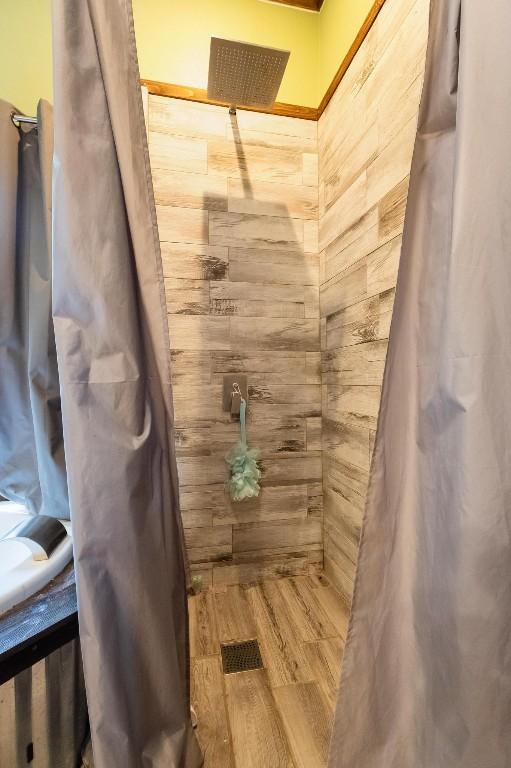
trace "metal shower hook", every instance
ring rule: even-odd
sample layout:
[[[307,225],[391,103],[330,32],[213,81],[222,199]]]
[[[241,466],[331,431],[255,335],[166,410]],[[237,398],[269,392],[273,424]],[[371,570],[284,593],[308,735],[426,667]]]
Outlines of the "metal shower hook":
[[[245,374],[241,373],[236,373],[232,374],[225,374],[223,378],[222,405],[224,411],[231,412],[231,415],[237,415],[242,400],[248,403],[248,395],[247,378]]]
[[[240,387],[238,382],[233,382],[232,386],[231,397],[231,404],[230,411],[232,416],[238,416],[240,412],[241,404],[245,401]]]
[[[24,115],[18,114],[14,111],[12,111],[10,116],[12,124],[18,129],[22,123],[37,125],[38,122],[37,117],[29,117]]]
[[[241,389],[238,383],[237,382],[233,382],[232,386],[232,390],[231,397],[235,396],[233,395],[238,395],[242,398],[243,397]]]

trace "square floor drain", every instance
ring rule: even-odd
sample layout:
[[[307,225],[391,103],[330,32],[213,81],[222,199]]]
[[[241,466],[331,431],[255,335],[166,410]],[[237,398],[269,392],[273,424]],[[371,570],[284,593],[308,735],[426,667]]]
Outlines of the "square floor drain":
[[[224,674],[234,673],[258,669],[263,667],[262,660],[257,640],[251,640],[232,644],[221,645],[221,650]]]

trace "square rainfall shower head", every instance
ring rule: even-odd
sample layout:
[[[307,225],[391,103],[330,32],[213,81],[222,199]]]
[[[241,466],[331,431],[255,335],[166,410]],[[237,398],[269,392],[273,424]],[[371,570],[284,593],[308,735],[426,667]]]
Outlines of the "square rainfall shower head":
[[[208,84],[208,98],[234,106],[270,107],[274,104],[286,67],[291,52],[257,45],[213,37],[211,39]]]

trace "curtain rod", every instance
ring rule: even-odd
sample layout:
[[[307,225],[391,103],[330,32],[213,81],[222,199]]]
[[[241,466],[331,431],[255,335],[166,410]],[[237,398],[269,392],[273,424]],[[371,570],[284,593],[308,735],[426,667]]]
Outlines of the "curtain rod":
[[[37,125],[37,117],[30,117],[12,112],[11,115],[11,120],[13,124],[18,128],[20,123],[25,123]]]

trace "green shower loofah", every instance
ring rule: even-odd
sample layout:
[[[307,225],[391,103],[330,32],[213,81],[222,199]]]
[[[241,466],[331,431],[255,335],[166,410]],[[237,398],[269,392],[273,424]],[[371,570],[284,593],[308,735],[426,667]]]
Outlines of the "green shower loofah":
[[[231,476],[229,482],[229,488],[231,497],[233,501],[239,501],[259,495],[260,488],[259,481],[261,473],[257,465],[257,460],[258,452],[254,449],[249,449],[247,445],[245,420],[246,414],[246,402],[242,397],[240,407],[240,439],[226,457],[226,461],[230,468]]]

